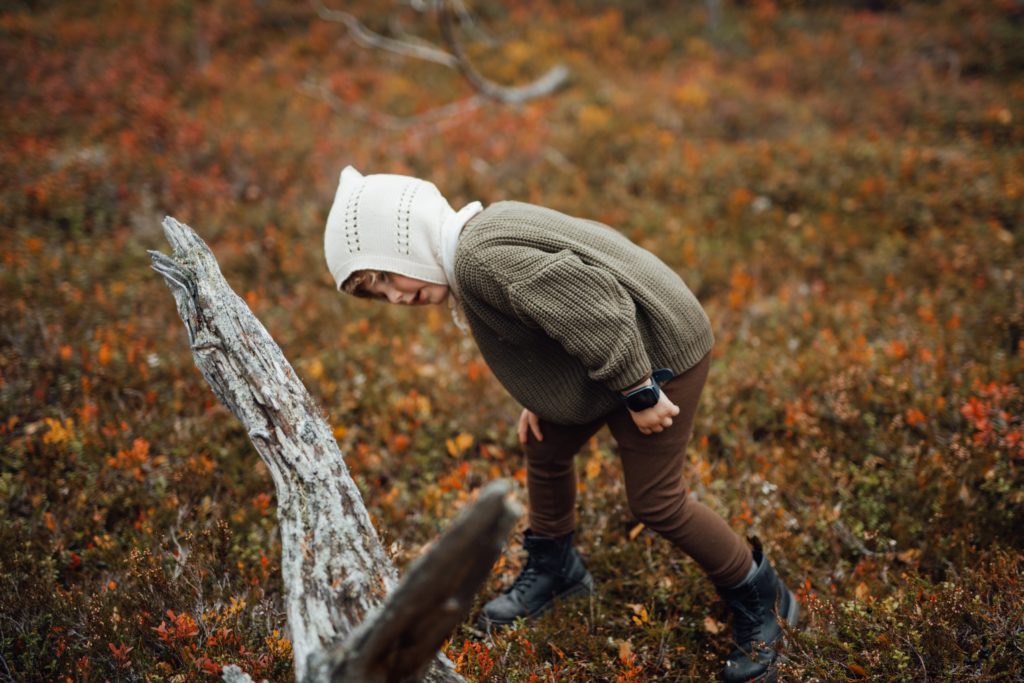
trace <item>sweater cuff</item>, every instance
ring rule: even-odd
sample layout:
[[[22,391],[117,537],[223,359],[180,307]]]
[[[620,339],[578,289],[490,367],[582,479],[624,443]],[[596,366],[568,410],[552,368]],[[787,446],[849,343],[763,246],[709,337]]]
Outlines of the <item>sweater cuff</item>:
[[[619,393],[636,385],[652,375],[652,366],[638,334],[625,349],[625,355],[618,364],[618,370],[602,378],[603,383],[612,390]]]

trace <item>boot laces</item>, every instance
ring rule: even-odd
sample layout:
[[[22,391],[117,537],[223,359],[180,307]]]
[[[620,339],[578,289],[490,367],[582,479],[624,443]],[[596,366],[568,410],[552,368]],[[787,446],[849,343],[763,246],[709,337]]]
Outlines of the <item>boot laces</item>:
[[[534,558],[528,557],[526,565],[506,592],[509,593],[514,593],[522,591],[527,591],[540,576],[542,572]]]
[[[762,606],[755,591],[751,591],[742,597],[729,602],[734,613],[733,626],[734,640],[738,645],[743,646],[751,643],[759,632],[763,621]]]

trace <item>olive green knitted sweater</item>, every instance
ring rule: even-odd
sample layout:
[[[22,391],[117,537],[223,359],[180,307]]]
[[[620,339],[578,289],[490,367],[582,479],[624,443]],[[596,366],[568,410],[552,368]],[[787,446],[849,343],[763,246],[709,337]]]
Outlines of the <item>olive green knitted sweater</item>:
[[[479,348],[496,377],[519,402],[543,418],[559,424],[584,424],[622,405],[618,392],[639,383],[658,367],[670,367],[677,375],[695,365],[712,347],[713,337],[708,318],[692,293],[677,274],[653,255],[608,226],[529,204],[508,201],[493,204],[468,222],[456,246],[453,285]]]

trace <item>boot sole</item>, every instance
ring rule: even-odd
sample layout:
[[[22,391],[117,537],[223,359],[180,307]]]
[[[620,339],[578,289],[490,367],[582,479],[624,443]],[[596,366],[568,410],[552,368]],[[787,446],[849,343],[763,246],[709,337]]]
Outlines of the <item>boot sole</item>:
[[[501,627],[512,625],[516,619],[533,619],[554,607],[555,603],[573,597],[581,595],[589,595],[593,593],[593,577],[588,571],[581,580],[572,587],[554,596],[548,603],[528,614],[509,620],[494,620],[481,613],[478,619],[478,626],[486,630],[496,626]]]

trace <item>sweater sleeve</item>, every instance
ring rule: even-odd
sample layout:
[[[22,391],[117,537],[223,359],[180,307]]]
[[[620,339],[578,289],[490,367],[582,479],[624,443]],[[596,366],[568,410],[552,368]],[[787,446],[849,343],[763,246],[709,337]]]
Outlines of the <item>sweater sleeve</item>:
[[[528,276],[510,283],[508,290],[509,299],[517,315],[526,322],[540,327],[586,367],[590,378],[605,385],[613,391],[620,391],[638,383],[650,374],[651,366],[637,325],[635,305],[629,293],[611,274],[600,268],[587,265],[571,251],[565,250],[552,254],[545,254],[541,263],[535,264]]]

